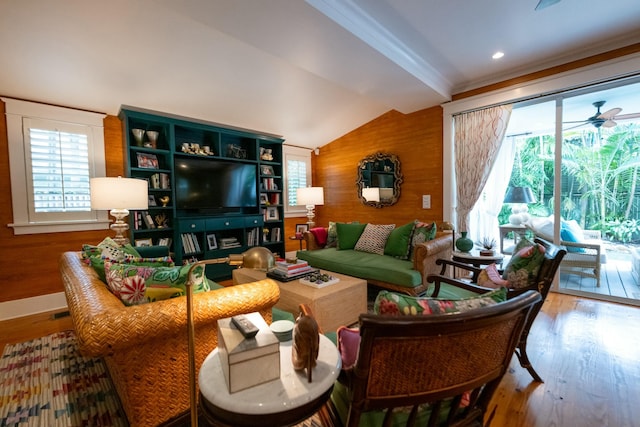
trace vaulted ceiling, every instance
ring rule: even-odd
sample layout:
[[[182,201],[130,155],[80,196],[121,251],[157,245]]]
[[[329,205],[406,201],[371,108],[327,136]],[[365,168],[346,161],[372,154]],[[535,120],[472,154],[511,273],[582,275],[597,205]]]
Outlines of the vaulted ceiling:
[[[60,0],[0,1],[0,95],[116,114],[123,104],[282,135],[288,143],[311,148],[321,146],[391,109],[407,113],[446,102],[456,93],[640,42],[640,3],[636,0],[564,0],[536,11],[537,0],[180,0]],[[497,61],[490,57],[498,50],[505,56]]]

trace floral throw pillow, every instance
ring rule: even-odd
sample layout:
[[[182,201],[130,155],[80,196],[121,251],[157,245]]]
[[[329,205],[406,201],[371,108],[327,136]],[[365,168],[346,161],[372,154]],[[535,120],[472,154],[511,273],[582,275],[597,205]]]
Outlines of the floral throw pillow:
[[[517,289],[527,287],[534,284],[545,256],[545,247],[541,245],[523,239],[516,247],[516,252],[511,259],[503,273],[502,278],[508,281],[511,287]]]
[[[425,315],[464,312],[473,309],[490,306],[506,301],[507,292],[507,288],[501,288],[490,292],[469,298],[456,300],[425,297],[414,297],[393,292],[387,291],[381,291],[378,295],[374,303],[374,312],[377,314],[401,316],[399,315]]]
[[[503,279],[500,273],[497,268],[497,265],[494,263],[489,265],[479,273],[477,284],[482,287],[491,288],[510,287],[510,283],[506,280]]]
[[[412,237],[410,253],[410,260],[413,261],[415,252],[414,249],[417,244],[423,243],[434,239],[436,235],[437,229],[435,222],[430,223],[426,223],[415,220],[415,226]]]
[[[154,267],[115,263],[107,261],[105,265],[105,269],[108,287],[125,305],[130,306],[168,299],[186,294],[186,286],[190,265],[171,267]],[[195,276],[199,279],[192,289],[194,293],[209,291],[211,287],[209,282],[204,275],[203,267],[197,267]]]

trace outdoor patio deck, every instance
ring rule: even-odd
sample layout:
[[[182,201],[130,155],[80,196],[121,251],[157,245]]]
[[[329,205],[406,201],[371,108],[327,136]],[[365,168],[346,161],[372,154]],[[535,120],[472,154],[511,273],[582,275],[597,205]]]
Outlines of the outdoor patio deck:
[[[560,278],[559,287],[560,291],[568,291],[583,296],[601,299],[606,299],[618,302],[636,305],[640,305],[640,286],[632,274],[632,270],[631,255],[627,252],[623,252],[615,249],[607,248],[607,262],[601,266],[601,286],[597,288],[595,279],[572,274],[561,273]]]

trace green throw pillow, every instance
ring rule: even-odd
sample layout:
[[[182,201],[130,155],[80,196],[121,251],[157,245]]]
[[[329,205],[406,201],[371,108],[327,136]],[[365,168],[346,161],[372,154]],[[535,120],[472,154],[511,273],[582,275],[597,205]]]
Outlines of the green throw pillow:
[[[124,263],[130,265],[140,266],[171,267],[175,265],[171,257],[144,258],[128,256],[117,263]],[[105,274],[105,261],[116,262],[99,256],[92,256],[89,260],[91,265],[96,272],[98,276],[103,282],[107,282]]]
[[[396,258],[405,260],[409,258],[411,246],[410,244],[413,236],[415,226],[415,222],[411,222],[396,228],[389,234],[384,250],[384,254]]]
[[[348,223],[337,223],[336,226],[338,239],[337,244],[337,250],[353,249],[358,241],[364,230],[367,224]]]
[[[172,267],[159,267],[137,266],[126,264],[113,264],[107,260],[105,267],[108,287],[126,306],[137,305],[179,296],[186,294],[186,285],[188,278],[188,272],[191,265]],[[211,286],[207,278],[203,275],[204,268],[200,266],[196,269],[196,277],[200,278],[193,288],[194,293],[209,291]]]
[[[422,315],[452,313],[464,312],[472,309],[490,306],[506,301],[507,292],[507,288],[502,288],[470,298],[456,300],[425,297],[415,297],[388,291],[380,291],[374,303],[374,313],[386,315]]]

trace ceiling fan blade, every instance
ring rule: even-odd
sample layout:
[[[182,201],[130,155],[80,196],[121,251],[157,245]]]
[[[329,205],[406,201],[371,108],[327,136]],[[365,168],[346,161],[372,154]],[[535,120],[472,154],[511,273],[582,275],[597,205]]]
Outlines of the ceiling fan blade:
[[[625,120],[637,118],[640,118],[640,112],[638,113],[632,113],[620,115],[616,115],[615,117],[612,117],[616,119],[614,120]]]
[[[541,10],[545,8],[553,5],[560,2],[560,0],[539,0],[539,1],[535,8],[536,11]]]
[[[616,122],[610,119],[608,119],[600,126],[606,128],[611,128],[616,126],[617,124]]]
[[[620,108],[613,108],[607,111],[606,111],[598,116],[596,117],[599,119],[609,119],[615,116],[623,110]]]
[[[570,127],[561,129],[564,131],[567,131],[581,127],[588,123],[584,122],[583,123]],[[562,122],[565,123],[574,123],[572,122]]]

